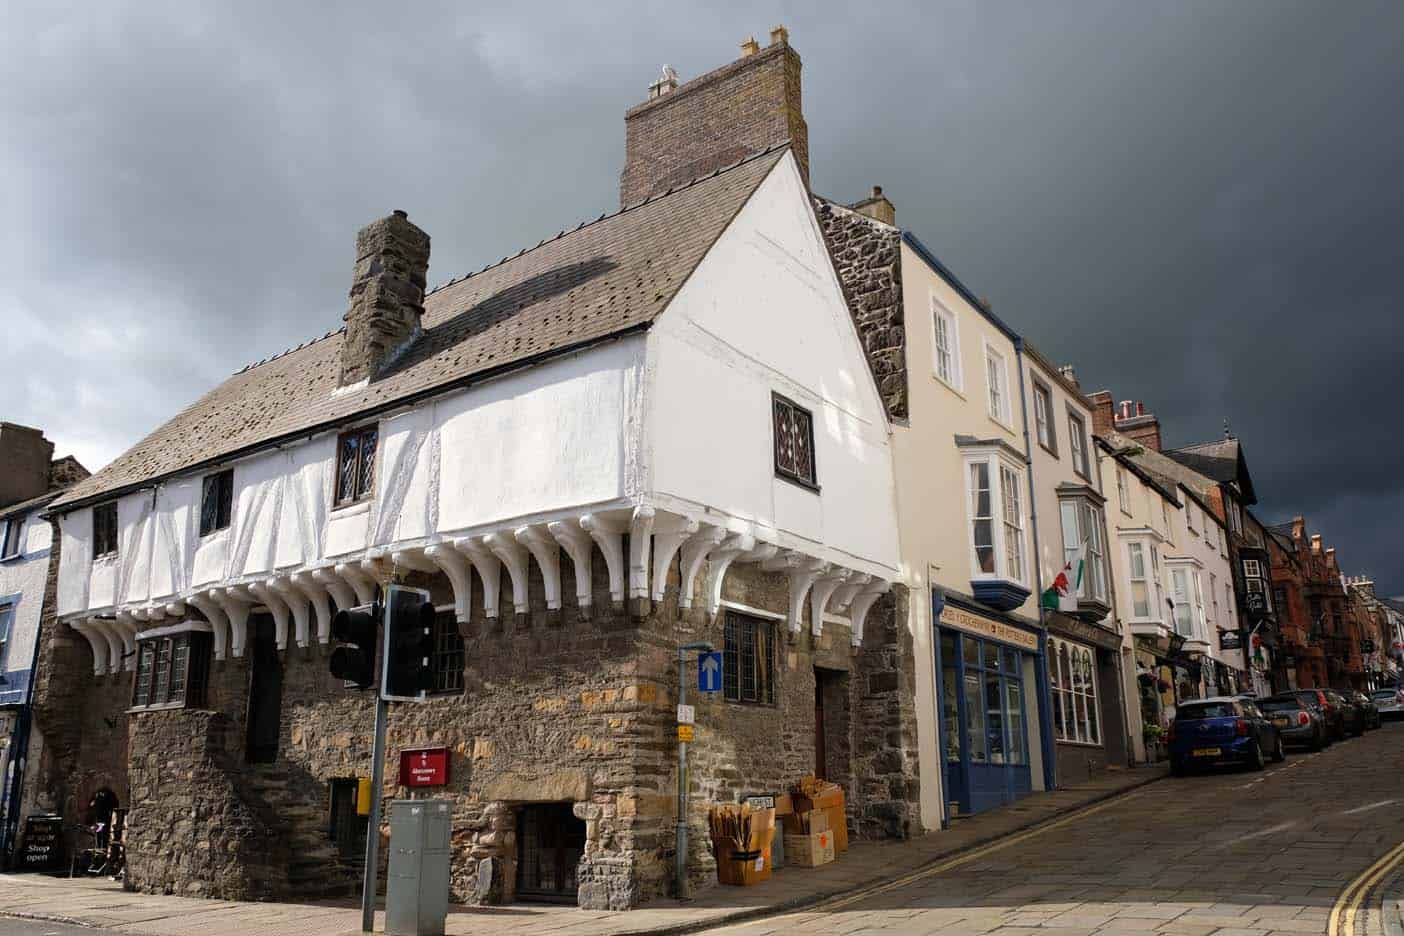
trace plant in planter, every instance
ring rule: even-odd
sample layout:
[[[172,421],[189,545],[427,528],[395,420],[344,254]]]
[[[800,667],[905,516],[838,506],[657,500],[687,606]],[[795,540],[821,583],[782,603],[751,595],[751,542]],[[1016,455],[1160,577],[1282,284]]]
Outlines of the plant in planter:
[[[1166,731],[1158,724],[1151,722],[1144,722],[1142,732],[1146,747],[1148,762],[1156,762],[1159,758],[1161,745]]]

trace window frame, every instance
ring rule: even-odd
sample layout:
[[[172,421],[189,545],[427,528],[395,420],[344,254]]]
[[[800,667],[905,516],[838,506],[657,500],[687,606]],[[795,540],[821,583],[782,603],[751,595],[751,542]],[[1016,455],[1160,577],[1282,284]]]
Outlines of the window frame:
[[[339,433],[336,440],[333,497],[333,509],[338,509],[369,501],[374,498],[379,455],[380,427],[378,422],[361,425]],[[350,496],[343,495],[344,468],[343,449],[347,441],[355,436],[358,444]],[[363,453],[365,438],[373,434],[375,448],[369,463],[369,477],[365,477],[367,461]]]
[[[1090,464],[1086,428],[1087,422],[1081,413],[1069,406],[1067,410],[1070,455],[1074,472],[1084,479],[1090,481]]]
[[[185,630],[138,640],[136,647],[137,662],[131,697],[130,711],[145,711],[200,707],[204,705],[208,686],[212,643],[212,634],[202,630]],[[157,699],[158,686],[162,697]]]
[[[459,628],[454,608],[450,606],[446,608],[436,608],[433,624],[433,635],[434,647],[430,659],[430,667],[435,686],[427,692],[428,696],[443,696],[462,695],[465,690],[466,646]]]
[[[1056,433],[1056,425],[1053,415],[1053,396],[1051,388],[1036,376],[1032,376],[1035,417],[1035,434],[1040,445],[1055,458],[1059,457]]]
[[[1028,588],[1030,567],[1026,527],[1025,506],[1028,502],[1023,489],[1025,468],[996,450],[986,450],[966,453],[962,462],[965,488],[966,528],[972,581],[1008,581]],[[1008,567],[1010,554],[1006,542],[1006,507],[1003,486],[1006,470],[1014,478],[1019,522],[1019,540],[1017,554],[1021,561],[1021,575],[1015,576]],[[975,529],[978,521],[990,522],[990,547],[993,552],[993,571],[987,572],[982,569],[977,549]],[[984,465],[990,500],[988,515],[977,515],[976,490],[972,484],[973,470],[979,465]]]
[[[9,646],[11,642],[11,632],[13,628],[19,602],[19,596],[8,596],[0,602],[0,665],[6,664]]]
[[[1128,516],[1132,516],[1132,510],[1130,500],[1129,475],[1124,466],[1118,465],[1116,469],[1117,476],[1118,501],[1121,512]]]
[[[725,702],[739,705],[776,706],[778,669],[776,662],[778,633],[775,621],[746,614],[729,608],[724,611],[722,649],[723,658],[722,697]],[[749,698],[743,680],[742,653],[750,655],[751,683]],[[766,635],[763,640],[757,640],[757,634],[762,632]]]
[[[1105,537],[1105,516],[1103,507],[1086,496],[1071,495],[1059,497],[1059,512],[1065,564],[1069,562],[1084,540],[1088,542],[1087,572],[1079,586],[1077,597],[1079,601],[1089,601],[1110,605],[1110,592]],[[1065,509],[1072,507],[1073,517],[1077,527],[1075,541],[1069,542]],[[1093,581],[1100,581],[1101,594],[1092,593],[1087,587]]]
[[[1096,706],[1099,698],[1096,655],[1093,649],[1085,645],[1050,635],[1048,639],[1050,686],[1050,693],[1054,698],[1055,713],[1061,711],[1061,717],[1053,718],[1055,740],[1060,743],[1099,747],[1103,745],[1103,720]],[[1084,675],[1082,667],[1083,660],[1088,664]],[[1080,711],[1077,703],[1080,699],[1083,703]]]
[[[933,293],[931,297],[932,321],[932,359],[933,375],[953,391],[963,395],[963,379],[960,354],[960,340],[957,316]],[[940,331],[937,326],[938,320],[944,323],[948,342],[947,353],[950,359],[951,372],[949,378],[941,374],[941,358]]]
[[[232,523],[232,515],[234,480],[233,467],[205,475],[202,479],[202,489],[200,511],[200,536],[205,537],[229,528]],[[207,502],[212,490],[215,498],[214,514],[211,526],[207,527]]]
[[[24,550],[22,544],[25,525],[25,516],[21,514],[9,518],[3,521],[3,530],[0,530],[0,561],[18,558],[23,555]]]
[[[92,506],[92,524],[93,532],[92,559],[97,560],[117,556],[119,552],[119,538],[120,522],[118,508],[118,501],[114,499]],[[108,535],[111,540],[110,545],[103,541]],[[110,523],[105,520],[110,515]]]
[[[1152,599],[1148,569],[1148,558],[1145,544],[1138,540],[1132,540],[1125,543],[1128,560],[1128,579],[1130,583],[1131,615],[1132,620],[1151,620]],[[1139,611],[1137,605],[1137,588],[1139,584],[1144,591],[1145,597],[1144,601],[1145,611]],[[1138,563],[1140,567],[1140,575],[1135,574]]]
[[[815,450],[814,416],[813,411],[797,404],[794,400],[772,390],[771,399],[773,471],[776,477],[815,493],[821,491],[817,479],[817,454]],[[796,413],[803,414],[807,422],[807,430],[808,466],[811,477],[807,478],[790,470],[782,465],[781,450],[781,408],[787,408]]]
[[[1008,359],[987,338],[984,342],[984,354],[987,412],[990,418],[1002,426],[1012,431],[1012,415]],[[994,386],[991,382],[992,375],[998,378],[999,387]],[[993,363],[999,365],[992,368]],[[997,406],[999,411],[995,412]]]

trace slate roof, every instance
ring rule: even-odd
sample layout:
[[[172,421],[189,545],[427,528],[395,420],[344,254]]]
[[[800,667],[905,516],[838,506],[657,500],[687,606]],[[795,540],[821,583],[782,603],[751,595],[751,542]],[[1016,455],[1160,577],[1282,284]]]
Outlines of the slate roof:
[[[61,494],[61,490],[50,490],[43,494],[5,507],[0,510],[0,522],[15,516],[21,516],[43,507],[55,499]]]
[[[1164,454],[1183,465],[1216,482],[1238,484],[1247,504],[1256,503],[1251,480],[1248,475],[1241,445],[1236,438],[1225,438],[1167,450]]]
[[[666,193],[555,236],[483,270],[443,285],[426,296],[421,335],[383,372],[366,385],[336,393],[344,328],[247,368],[227,379],[88,479],[73,486],[53,507],[62,509],[182,471],[240,456],[280,441],[339,424],[645,327],[667,306],[692,271],[788,148],[779,145]]]

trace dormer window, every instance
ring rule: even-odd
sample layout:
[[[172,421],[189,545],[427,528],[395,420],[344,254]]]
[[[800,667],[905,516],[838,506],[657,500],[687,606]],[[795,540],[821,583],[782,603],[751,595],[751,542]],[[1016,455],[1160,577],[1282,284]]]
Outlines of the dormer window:
[[[372,425],[345,432],[339,436],[337,446],[337,471],[334,506],[339,507],[370,498],[373,494],[378,433],[378,426]]]
[[[116,500],[94,506],[92,513],[93,531],[93,558],[96,559],[116,555],[118,550],[118,513]]]
[[[777,476],[811,489],[817,488],[814,448],[813,419],[811,412],[779,394],[773,394],[774,446],[774,469]]]

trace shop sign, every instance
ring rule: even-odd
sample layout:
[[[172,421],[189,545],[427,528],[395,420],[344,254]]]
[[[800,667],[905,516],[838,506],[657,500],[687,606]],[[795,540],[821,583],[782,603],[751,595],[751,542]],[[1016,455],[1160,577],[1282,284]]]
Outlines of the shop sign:
[[[1238,650],[1242,648],[1241,633],[1236,630],[1221,630],[1219,634],[1220,650]]]
[[[942,610],[939,620],[941,624],[978,636],[1017,646],[1036,653],[1040,649],[1037,635],[1018,627],[978,615],[948,603]]]
[[[447,747],[436,747],[402,751],[400,755],[399,784],[408,787],[427,787],[448,785],[449,779],[449,752]]]

